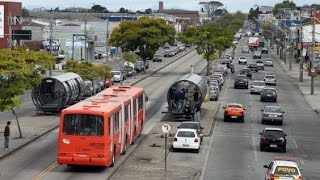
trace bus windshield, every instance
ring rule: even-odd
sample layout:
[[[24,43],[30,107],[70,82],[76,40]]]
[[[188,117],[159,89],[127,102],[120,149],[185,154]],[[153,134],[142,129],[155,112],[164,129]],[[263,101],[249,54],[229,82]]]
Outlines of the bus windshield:
[[[103,136],[104,134],[104,121],[103,117],[98,115],[84,114],[67,114],[64,116],[63,127],[63,134],[67,135],[88,136]]]

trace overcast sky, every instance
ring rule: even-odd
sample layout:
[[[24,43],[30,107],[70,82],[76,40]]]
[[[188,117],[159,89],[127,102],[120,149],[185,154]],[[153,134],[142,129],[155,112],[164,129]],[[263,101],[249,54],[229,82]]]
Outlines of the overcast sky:
[[[158,10],[158,4],[159,0],[8,0],[13,1],[22,2],[22,6],[28,9],[37,8],[43,7],[48,9],[53,8],[59,7],[61,9],[68,7],[91,7],[96,4],[103,6],[112,11],[118,11],[122,7],[131,10],[144,10],[150,8],[154,10]],[[260,6],[272,6],[277,3],[284,1],[282,0],[220,0],[220,2],[224,4],[224,6],[227,10],[231,12],[235,12],[239,10],[244,12],[248,12],[251,7],[256,4]],[[199,8],[198,2],[203,1],[211,1],[209,0],[162,0],[164,3],[164,8],[167,9],[175,8],[191,10],[198,10]],[[293,0],[297,5],[314,4],[320,2],[319,0]]]

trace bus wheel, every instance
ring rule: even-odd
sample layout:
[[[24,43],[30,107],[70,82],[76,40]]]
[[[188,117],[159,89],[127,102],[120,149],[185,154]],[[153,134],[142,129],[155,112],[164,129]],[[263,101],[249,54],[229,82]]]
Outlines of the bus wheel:
[[[110,166],[110,167],[114,167],[115,161],[115,147],[112,155],[112,162]]]
[[[126,137],[124,147],[122,154],[123,155],[125,155],[127,150],[127,134]]]

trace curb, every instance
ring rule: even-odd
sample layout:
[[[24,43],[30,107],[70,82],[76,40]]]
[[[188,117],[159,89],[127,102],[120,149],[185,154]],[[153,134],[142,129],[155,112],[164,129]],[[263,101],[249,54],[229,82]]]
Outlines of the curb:
[[[59,127],[59,125],[57,125],[49,129],[43,133],[38,136],[35,137],[21,145],[9,152],[0,157],[0,161],[1,160],[13,154],[19,150],[30,144],[36,140],[42,137],[55,129]]]
[[[212,126],[211,127],[213,128],[210,129],[209,136],[211,136],[212,135],[215,123],[215,122],[217,119],[218,113],[219,115],[219,110],[221,106],[221,104],[222,103],[218,102],[218,106],[215,113],[213,118],[214,118],[212,122]]]

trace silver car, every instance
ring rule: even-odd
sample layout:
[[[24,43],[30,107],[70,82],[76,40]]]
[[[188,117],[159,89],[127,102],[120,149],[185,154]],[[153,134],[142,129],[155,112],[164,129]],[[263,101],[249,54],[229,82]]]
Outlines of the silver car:
[[[268,85],[276,85],[276,78],[274,74],[265,74],[264,79],[265,84]]]
[[[255,93],[260,94],[262,90],[262,89],[266,87],[266,85],[264,81],[256,80],[254,80],[251,84],[251,88],[250,93],[253,94]]]
[[[256,63],[258,67],[260,70],[264,70],[264,62],[261,60],[257,60]]]
[[[273,60],[270,58],[266,58],[264,62],[265,67],[266,66],[270,66],[273,67]]]
[[[283,123],[283,117],[284,111],[278,106],[266,106],[265,108],[261,110],[262,112],[262,119],[261,121],[263,125],[266,121],[268,121],[278,123],[280,123],[281,126]]]
[[[215,87],[210,87],[210,101],[217,101],[218,99],[219,93],[219,89],[216,85]]]

